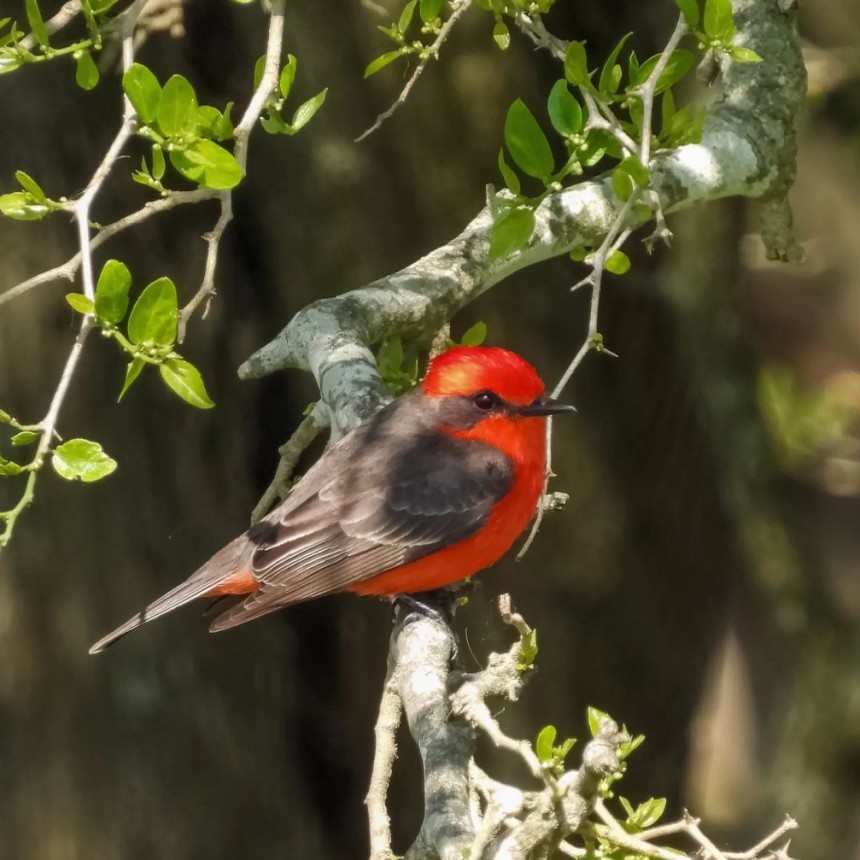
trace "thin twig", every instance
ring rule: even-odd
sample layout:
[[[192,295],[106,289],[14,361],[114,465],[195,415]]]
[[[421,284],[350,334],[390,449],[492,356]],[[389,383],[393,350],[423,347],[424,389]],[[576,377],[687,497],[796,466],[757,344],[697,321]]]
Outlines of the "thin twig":
[[[372,772],[368,791],[365,801],[368,811],[370,839],[370,860],[390,860],[392,854],[390,820],[387,810],[386,798],[394,762],[397,753],[396,734],[400,724],[402,713],[402,703],[394,672],[389,668],[383,688],[375,730],[375,748]]]
[[[782,823],[775,831],[751,848],[744,852],[724,852],[724,856],[730,860],[753,860],[759,856],[764,850],[768,848],[781,837],[787,833],[797,829],[798,825],[797,821],[792,817],[787,815]]]
[[[426,55],[420,61],[394,103],[383,113],[379,115],[373,125],[364,131],[354,142],[360,142],[380,128],[385,121],[389,119],[406,100],[415,84],[428,64],[430,59],[437,59],[441,47],[447,39],[452,29],[461,16],[465,13],[471,4],[472,0],[460,0],[459,4],[441,28],[435,40],[426,50]]]
[[[277,499],[285,499],[288,493],[290,480],[302,453],[329,424],[329,412],[321,401],[315,404],[312,410],[303,420],[288,441],[279,448],[280,459],[274,477],[252,512],[251,522],[255,523],[264,517]]]
[[[180,205],[197,203],[218,197],[218,192],[210,189],[200,189],[191,191],[170,192],[167,196],[147,202],[142,208],[116,221],[102,227],[90,240],[90,248],[94,250],[111,238],[127,229],[143,222],[155,215],[174,208]],[[17,297],[37,286],[61,280],[74,280],[82,261],[82,253],[79,251],[64,263],[25,280],[0,294],[0,305]]]
[[[650,166],[650,159],[653,117],[653,108],[657,84],[670,59],[672,54],[688,31],[686,20],[683,14],[679,16],[674,30],[662,52],[655,66],[644,83],[638,88],[637,93],[641,98],[643,103],[643,134],[641,143],[640,160],[646,168]]]
[[[259,85],[234,132],[235,144],[233,154],[245,174],[250,135],[264,108],[267,100],[277,86],[283,42],[285,0],[272,0],[264,69]],[[232,191],[228,189],[217,192],[221,205],[220,215],[212,230],[203,236],[208,246],[202,281],[199,289],[178,315],[177,342],[183,342],[189,320],[201,303],[207,302],[203,317],[207,314],[210,300],[216,293],[214,283],[219,249],[222,236],[233,216],[232,205]]]

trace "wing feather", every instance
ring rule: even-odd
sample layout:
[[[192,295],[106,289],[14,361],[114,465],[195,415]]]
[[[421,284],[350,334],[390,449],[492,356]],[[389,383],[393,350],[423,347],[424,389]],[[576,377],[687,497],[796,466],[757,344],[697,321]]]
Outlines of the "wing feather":
[[[426,434],[390,461],[379,460],[373,470],[359,459],[293,509],[280,512],[269,539],[257,546],[251,558],[251,570],[262,584],[258,591],[215,619],[210,629],[223,630],[287,605],[343,589],[352,584],[396,568],[471,537],[485,524],[494,506],[508,492],[514,477],[513,465],[507,455],[489,445],[438,434]]]

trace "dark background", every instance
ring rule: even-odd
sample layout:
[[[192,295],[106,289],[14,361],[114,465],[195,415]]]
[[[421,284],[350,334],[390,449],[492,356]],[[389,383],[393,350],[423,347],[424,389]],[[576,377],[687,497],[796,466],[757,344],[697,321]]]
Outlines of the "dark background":
[[[114,345],[92,337],[60,420],[63,436],[96,438],[121,464],[114,477],[93,486],[70,485],[45,472],[0,568],[0,859],[274,857],[360,858],[367,852],[364,800],[392,612],[385,603],[340,595],[297,607],[222,636],[210,637],[194,608],[148,627],[98,659],[86,655],[90,642],[179,580],[241,529],[275,468],[277,446],[289,436],[316,390],[298,371],[240,384],[235,368],[310,300],[360,286],[403,266],[455,235],[483,204],[485,183],[498,181],[495,163],[506,107],[520,96],[538,113],[559,68],[516,36],[507,54],[493,46],[490,17],[470,12],[394,119],[362,145],[352,141],[395,97],[405,79],[399,64],[364,82],[363,67],[387,47],[374,24],[390,22],[361,2],[288,4],[286,49],[299,57],[296,100],[331,87],[321,114],[295,139],[254,134],[247,180],[234,194],[236,218],[224,238],[211,314],[192,321],[184,352],[201,368],[218,409],[198,413],[146,373],[121,405],[114,403],[125,368]],[[496,594],[507,590],[540,637],[539,670],[521,702],[501,715],[506,731],[530,738],[546,723],[583,738],[587,704],[603,708],[649,739],[632,760],[621,792],[635,801],[667,795],[673,814],[689,805],[719,842],[743,849],[791,812],[802,822],[791,853],[807,860],[860,852],[860,579],[858,547],[860,333],[857,52],[860,10],[847,0],[827,0],[805,9],[801,27],[810,41],[811,96],[801,126],[800,173],[791,199],[811,262],[798,268],[763,263],[745,203],[728,201],[670,219],[676,240],[650,257],[632,241],[633,271],[622,279],[607,277],[600,327],[618,360],[591,355],[568,388],[580,414],[556,425],[554,487],[572,493],[566,510],[550,515],[526,560],[498,564],[460,615],[471,666],[507,641],[493,609]],[[70,61],[59,60],[0,77],[0,184],[12,191],[14,169],[25,169],[55,198],[84,187],[119,124],[119,84],[111,68],[92,94],[77,90]],[[455,335],[480,318],[489,325],[489,342],[522,352],[552,386],[586,333],[588,296],[566,289],[584,274],[580,266],[561,259],[522,271],[454,320]],[[257,8],[199,0],[186,5],[186,38],[153,37],[139,55],[162,79],[177,71],[193,80],[203,104],[246,103],[254,62],[264,46],[265,20]],[[0,309],[0,406],[25,422],[43,416],[78,325],[59,283],[40,287]],[[196,288],[216,203],[166,213],[97,252],[128,262],[138,287],[165,273],[188,299]],[[560,37],[588,38],[591,55],[603,57],[629,28],[640,57],[660,49],[672,26],[672,5],[588,2],[560,3],[548,22]],[[836,397],[847,419],[789,456],[763,415],[761,376],[776,366],[788,372],[804,398]],[[75,253],[75,228],[60,214],[38,223],[0,222],[1,288],[9,287]],[[404,737],[390,797],[397,849],[404,851],[421,822],[420,763]],[[97,203],[93,218],[105,224],[149,199],[128,177],[143,149],[135,142]],[[490,772],[526,781],[516,762],[493,752]],[[0,500],[13,505],[20,487],[4,480]]]

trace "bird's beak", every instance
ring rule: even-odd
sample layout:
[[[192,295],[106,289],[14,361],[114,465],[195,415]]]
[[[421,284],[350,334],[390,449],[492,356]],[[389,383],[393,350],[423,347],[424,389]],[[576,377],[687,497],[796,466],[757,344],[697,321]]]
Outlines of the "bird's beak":
[[[517,410],[519,415],[527,417],[543,417],[564,412],[576,412],[577,410],[572,405],[562,404],[550,397],[538,397],[534,402]]]

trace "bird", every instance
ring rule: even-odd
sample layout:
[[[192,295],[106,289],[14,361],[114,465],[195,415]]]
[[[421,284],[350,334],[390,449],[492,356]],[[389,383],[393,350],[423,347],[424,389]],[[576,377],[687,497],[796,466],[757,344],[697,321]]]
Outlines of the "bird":
[[[385,597],[426,592],[460,581],[492,565],[506,552],[532,519],[543,491],[546,467],[546,423],[549,415],[576,410],[549,397],[535,368],[517,353],[498,347],[456,346],[434,357],[418,387],[394,400],[328,448],[275,509],[221,549],[189,577],[94,644],[89,653],[99,653],[132,630],[198,598],[219,598],[228,606],[210,622],[211,632],[223,631],[292,604],[343,591]]]

